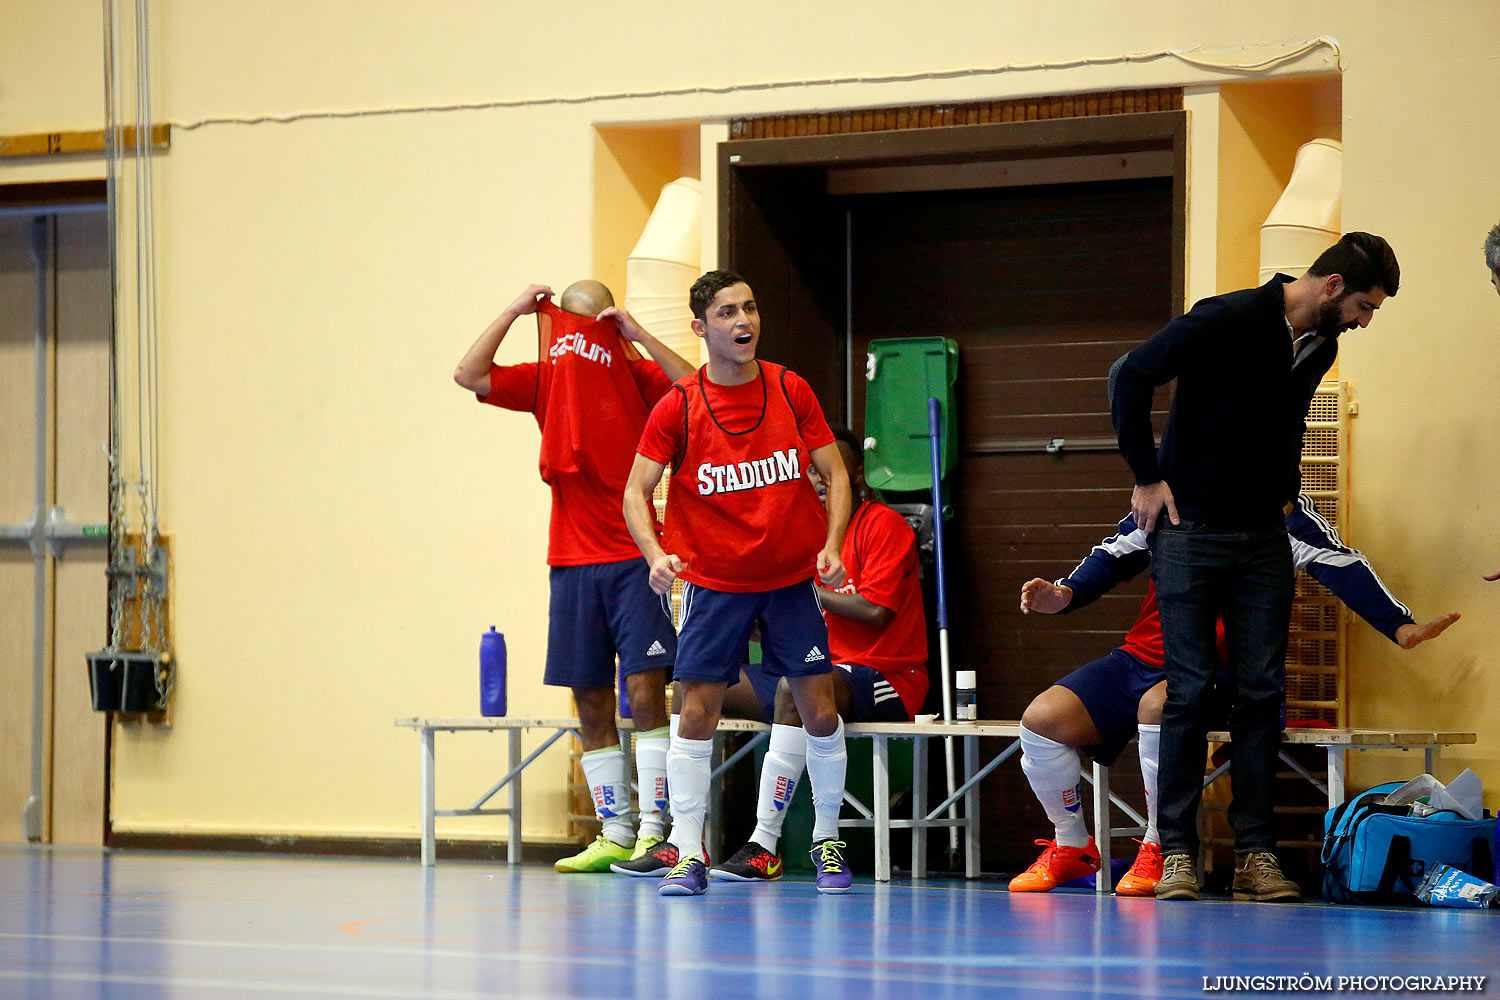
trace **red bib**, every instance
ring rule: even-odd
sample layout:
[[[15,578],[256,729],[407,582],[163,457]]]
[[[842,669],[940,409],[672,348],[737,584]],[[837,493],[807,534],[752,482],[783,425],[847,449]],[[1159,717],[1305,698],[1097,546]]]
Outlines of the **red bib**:
[[[1125,641],[1120,648],[1149,666],[1163,667],[1165,657],[1159,610],[1153,580],[1148,585],[1138,618],[1127,634]],[[1228,654],[1223,622],[1219,619],[1216,623],[1217,656],[1220,663],[1227,662]]]
[[[816,576],[816,558],[826,539],[826,515],[806,472],[810,459],[783,381],[784,367],[760,361],[759,387],[762,399],[759,418],[746,427],[723,427],[713,405],[728,391],[748,391],[743,387],[718,387],[707,380],[706,368],[674,385],[674,391],[683,392],[685,435],[674,465],[665,521],[663,548],[684,560],[683,578],[695,584],[724,592],[758,592],[778,589]]]
[[[631,371],[630,363],[640,357],[631,345],[621,339],[614,324],[565,312],[548,301],[538,307],[539,353],[537,398],[534,414],[542,433],[539,466],[541,478],[550,483],[559,475],[581,472],[615,491],[622,491],[633,463],[634,449],[650,409]]]

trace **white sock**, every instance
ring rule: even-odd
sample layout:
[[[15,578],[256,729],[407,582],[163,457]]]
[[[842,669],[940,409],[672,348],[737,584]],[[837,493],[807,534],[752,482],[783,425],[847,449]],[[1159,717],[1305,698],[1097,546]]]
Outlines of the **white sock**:
[[[1157,828],[1157,779],[1160,751],[1160,725],[1139,724],[1138,729],[1138,754],[1143,780],[1147,814],[1147,824],[1142,840],[1160,845],[1160,839]]]
[[[767,752],[764,758],[756,810],[757,824],[752,839],[772,853],[776,853],[787,809],[806,766],[808,740],[804,730],[800,727],[773,724]]]
[[[634,833],[631,821],[629,789],[625,779],[623,752],[618,743],[608,747],[586,752],[582,755],[582,766],[593,800],[597,818],[603,823],[603,835],[614,844],[628,847],[634,843]]]
[[[670,840],[678,849],[680,857],[703,856],[703,830],[710,786],[712,739],[696,740],[685,738],[679,734],[673,738],[666,760],[667,781],[673,822]]]
[[[639,836],[663,836],[665,829],[665,811],[667,804],[666,760],[670,742],[667,727],[636,734],[635,758],[638,780]]]
[[[674,713],[669,715],[668,732],[668,737],[669,741],[677,736],[681,718],[680,714]]]
[[[843,803],[847,763],[844,725],[841,717],[833,734],[822,737],[806,734],[807,759],[806,764],[811,787],[814,806],[814,824],[812,839],[814,844],[827,839],[836,839],[838,835],[838,817]]]
[[[1022,752],[1021,766],[1035,795],[1055,829],[1055,840],[1058,846],[1083,847],[1088,844],[1089,836],[1082,812],[1081,768],[1077,750],[1037,734],[1022,724],[1019,729]]]

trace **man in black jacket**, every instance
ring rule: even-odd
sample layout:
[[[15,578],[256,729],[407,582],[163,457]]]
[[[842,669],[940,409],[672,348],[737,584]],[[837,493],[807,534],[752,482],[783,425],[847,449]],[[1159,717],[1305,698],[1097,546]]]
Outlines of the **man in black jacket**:
[[[1209,692],[1214,670],[1217,618],[1223,619],[1235,689],[1230,725],[1234,757],[1229,818],[1235,830],[1235,899],[1299,899],[1300,889],[1282,875],[1276,857],[1272,793],[1280,735],[1279,719],[1293,583],[1291,552],[1282,523],[1285,509],[1298,493],[1301,443],[1310,396],[1336,356],[1339,333],[1368,325],[1384,299],[1397,293],[1400,268],[1387,242],[1379,237],[1355,231],[1324,252],[1300,279],[1278,274],[1264,285],[1203,300],[1129,353],[1117,369],[1112,411],[1120,448],[1136,478],[1130,506],[1136,523],[1148,532],[1166,656],[1167,698],[1162,720],[1158,811],[1165,869],[1157,897],[1198,899],[1196,815],[1201,796]],[[1178,386],[1158,454],[1149,421],[1153,390],[1175,378]]]

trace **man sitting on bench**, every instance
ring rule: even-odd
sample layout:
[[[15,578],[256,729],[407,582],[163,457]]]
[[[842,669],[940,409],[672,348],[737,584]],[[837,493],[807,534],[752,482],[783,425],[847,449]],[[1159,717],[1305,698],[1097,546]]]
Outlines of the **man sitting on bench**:
[[[1053,839],[1036,841],[1045,848],[1036,863],[1009,883],[1010,891],[1042,892],[1100,870],[1099,854],[1082,818],[1079,749],[1104,766],[1112,764],[1132,736],[1139,736],[1138,752],[1146,794],[1147,825],[1135,863],[1115,888],[1121,895],[1152,896],[1162,873],[1162,856],[1156,830],[1156,778],[1161,714],[1166,692],[1163,644],[1154,588],[1149,585],[1139,616],[1122,646],[1069,674],[1033,699],[1021,719],[1022,769],[1055,829]],[[1318,514],[1311,499],[1303,493],[1286,518],[1295,569],[1309,574],[1373,627],[1406,650],[1438,635],[1460,617],[1455,612],[1417,626],[1408,609],[1392,596],[1362,553],[1344,545],[1333,527]],[[1069,575],[1053,584],[1036,577],[1021,587],[1021,612],[1067,613],[1088,605],[1117,585],[1135,577],[1150,564],[1147,536],[1128,515]],[[1223,622],[1218,623],[1219,659],[1225,661]]]

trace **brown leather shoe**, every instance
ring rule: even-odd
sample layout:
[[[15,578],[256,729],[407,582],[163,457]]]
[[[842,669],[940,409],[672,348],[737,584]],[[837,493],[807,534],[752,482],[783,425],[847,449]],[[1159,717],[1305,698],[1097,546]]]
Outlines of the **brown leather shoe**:
[[[1163,859],[1163,874],[1155,889],[1155,897],[1160,900],[1186,899],[1195,901],[1200,898],[1198,882],[1196,878],[1193,855],[1184,853],[1166,855]]]
[[[1299,900],[1302,894],[1298,885],[1284,876],[1274,854],[1270,852],[1253,852],[1245,855],[1236,855],[1236,864],[1233,882],[1233,899],[1238,900],[1271,901]]]

